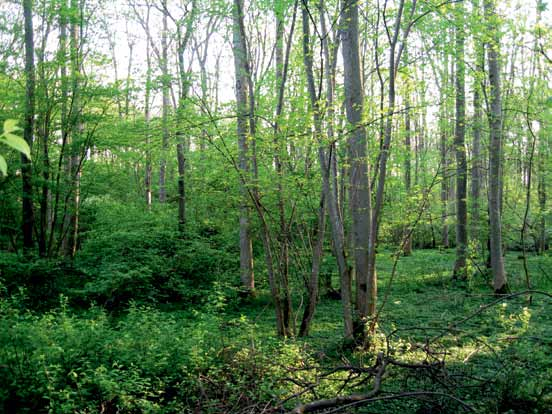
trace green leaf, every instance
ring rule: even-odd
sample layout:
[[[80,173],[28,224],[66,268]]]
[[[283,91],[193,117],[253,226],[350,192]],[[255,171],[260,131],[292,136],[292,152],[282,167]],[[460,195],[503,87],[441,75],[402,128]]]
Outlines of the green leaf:
[[[545,102],[547,107],[552,108],[552,95],[550,98],[549,96]]]
[[[0,171],[4,176],[7,175],[7,164],[3,156],[1,154],[0,157]]]
[[[26,141],[22,138],[16,135],[9,133],[4,132],[3,137],[4,139],[0,140],[0,141],[26,155],[31,160],[30,152],[30,148]]]
[[[20,129],[17,125],[18,121],[13,119],[7,119],[4,123],[4,134],[8,134],[18,130],[20,130]]]

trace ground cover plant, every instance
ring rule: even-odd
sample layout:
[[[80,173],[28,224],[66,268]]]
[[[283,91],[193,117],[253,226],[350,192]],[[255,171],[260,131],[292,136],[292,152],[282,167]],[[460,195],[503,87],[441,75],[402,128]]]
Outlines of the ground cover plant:
[[[24,292],[2,297],[1,339],[2,399],[4,412],[267,412],[290,411],[301,403],[348,394],[368,392],[373,388],[373,366],[382,355],[392,360],[382,381],[380,397],[357,407],[360,412],[459,412],[463,410],[481,412],[546,412],[552,404],[551,362],[549,358],[552,334],[548,316],[552,299],[546,295],[532,294],[532,304],[528,302],[529,294],[503,299],[481,312],[481,306],[497,301],[488,292],[488,281],[477,275],[470,283],[469,290],[449,285],[448,268],[453,256],[452,252],[425,250],[401,259],[397,278],[373,346],[369,351],[347,348],[340,338],[339,300],[321,299],[310,338],[276,339],[273,331],[274,319],[268,307],[270,298],[261,293],[255,300],[245,303],[229,288],[217,285],[205,303],[194,309],[157,309],[149,305],[132,304],[121,313],[111,313],[98,306],[77,310],[70,307],[66,296],[60,295],[58,304],[45,313],[26,310]],[[510,282],[523,288],[522,265],[514,254],[506,256],[509,274],[519,274]],[[549,291],[551,281],[544,275],[534,281],[534,291]],[[549,258],[530,257],[531,269],[549,265]],[[393,264],[385,251],[381,273],[388,272]],[[386,278],[382,273],[381,290],[385,289]]]

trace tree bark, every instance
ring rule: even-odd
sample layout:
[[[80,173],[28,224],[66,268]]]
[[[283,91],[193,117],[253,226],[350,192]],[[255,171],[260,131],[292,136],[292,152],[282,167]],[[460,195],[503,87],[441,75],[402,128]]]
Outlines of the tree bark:
[[[150,130],[151,126],[151,112],[150,108],[151,98],[151,91],[152,87],[151,82],[151,75],[152,71],[151,66],[151,57],[150,42],[146,41],[146,73],[145,96],[145,107],[144,111],[145,121],[145,134],[146,141],[145,145],[146,159],[144,185],[145,183],[145,199],[148,210],[151,210],[152,202],[152,167],[151,144],[151,134]],[[148,29],[149,27],[149,21],[150,11],[148,7],[146,22]]]
[[[353,338],[353,331],[351,281],[351,269],[347,261],[343,224],[339,211],[336,195],[331,186],[332,157],[335,157],[335,152],[330,150],[328,156],[326,156],[322,139],[322,130],[319,101],[316,92],[313,70],[312,52],[310,47],[309,18],[305,3],[303,3],[303,58],[307,79],[307,83],[311,109],[313,118],[315,139],[319,142],[318,155],[322,178],[323,192],[327,203],[330,220],[331,233],[340,277],[341,296],[345,339],[349,340]],[[332,144],[331,148],[336,148]]]
[[[447,133],[447,123],[448,123],[446,106],[446,90],[448,83],[448,57],[447,53],[444,53],[445,60],[444,65],[444,73],[441,81],[440,94],[441,107],[439,116],[440,150],[440,161],[442,173],[441,194],[441,235],[443,248],[448,249],[450,246],[449,238],[448,217],[449,175],[448,167],[449,165],[449,147]]]
[[[366,131],[362,120],[364,99],[359,54],[358,5],[355,0],[343,0],[342,29],[341,33],[344,74],[345,107],[350,131],[348,139],[348,149],[350,168],[350,206],[352,221],[352,237],[357,287],[361,292],[357,296],[357,307],[361,324],[365,324],[365,318],[371,314],[371,306],[376,302],[376,282],[373,274],[369,273],[369,245],[372,239],[370,233],[375,229],[371,227],[372,214],[367,155]]]
[[[482,110],[481,87],[479,78],[479,74],[484,73],[484,52],[478,39],[476,42],[476,73],[473,86],[473,106],[474,110],[472,127],[473,133],[472,155],[471,166],[471,186],[470,190],[471,202],[471,219],[470,223],[471,235],[471,239],[476,242],[479,251],[482,251],[482,242],[480,230],[480,205],[482,173],[481,133],[482,131]],[[474,1],[474,10],[479,9],[479,0]]]
[[[166,202],[167,197],[166,190],[166,165],[167,167],[166,154],[168,149],[170,136],[169,127],[169,118],[170,96],[169,98],[170,82],[171,82],[168,67],[168,17],[166,13],[163,13],[163,23],[161,39],[161,61],[160,63],[162,75],[162,146],[160,163],[159,182],[159,202],[162,203]],[[167,0],[162,0],[162,6],[166,11],[167,5]]]
[[[78,148],[81,143],[83,128],[81,117],[81,63],[80,59],[82,44],[80,37],[81,21],[81,8],[78,0],[71,0],[70,4],[71,14],[69,19],[70,23],[70,30],[69,45],[71,80],[72,85],[69,118],[70,122],[68,140],[69,153],[66,159],[66,173],[68,177],[68,183],[69,187],[66,199],[66,212],[64,222],[64,228],[62,232],[62,244],[65,257],[73,257],[76,252],[78,239],[80,192],[80,162]]]
[[[468,242],[467,223],[467,170],[465,140],[465,92],[464,31],[463,8],[460,3],[456,6],[457,12],[457,20],[455,44],[456,48],[455,52],[456,68],[455,72],[456,102],[455,137],[454,141],[456,161],[456,258],[454,266],[453,275],[454,279],[467,280],[467,247]]]
[[[491,265],[493,276],[493,286],[496,293],[504,293],[507,289],[507,279],[504,264],[502,248],[501,209],[501,202],[500,198],[502,181],[501,176],[502,152],[502,112],[501,89],[499,61],[500,40],[497,25],[497,20],[495,0],[484,0],[485,15],[490,38],[487,48],[488,62],[488,73],[490,88],[490,111],[489,116],[490,138],[489,169],[489,208],[490,230],[490,249]]]
[[[407,202],[411,194],[411,153],[412,149],[411,134],[410,100],[410,91],[407,85],[407,89],[405,92],[404,102],[405,110],[405,139],[404,143],[405,147],[404,171],[405,187]],[[410,256],[412,253],[412,233],[406,224],[403,229],[403,233],[405,237],[403,252],[404,256]],[[407,55],[405,50],[405,60],[408,60]]]
[[[280,229],[279,234],[280,255],[279,266],[279,280],[283,297],[283,309],[284,325],[286,330],[290,331],[291,321],[292,316],[291,312],[292,306],[291,296],[289,288],[289,241],[290,235],[285,213],[285,203],[283,183],[284,173],[282,158],[284,154],[284,150],[287,146],[282,137],[280,127],[280,119],[283,110],[285,86],[288,72],[289,57],[295,25],[297,6],[296,0],[293,14],[293,18],[285,55],[284,54],[284,25],[283,12],[275,9],[276,24],[275,65],[277,101],[275,114],[274,133],[274,161],[277,177],[277,192],[279,225]]]
[[[248,125],[248,101],[247,90],[248,86],[245,67],[247,56],[246,49],[241,28],[242,28],[242,11],[243,5],[242,0],[234,0],[233,11],[233,47],[236,83],[235,88],[237,112],[237,126],[239,161],[239,166],[240,172],[245,179],[250,178],[250,167],[248,137],[249,130]],[[250,232],[250,217],[248,195],[247,182],[241,182],[241,202],[239,222],[240,256],[240,265],[241,283],[245,293],[249,295],[253,294],[255,286],[254,280],[252,242]]]
[[[35,76],[34,53],[34,40],[32,16],[32,0],[23,0],[25,43],[25,63],[26,91],[25,108],[24,139],[32,149],[34,128],[35,102]],[[34,222],[33,199],[32,170],[31,160],[23,154],[21,155],[22,175],[22,221],[23,247],[26,252],[33,248],[33,230]]]

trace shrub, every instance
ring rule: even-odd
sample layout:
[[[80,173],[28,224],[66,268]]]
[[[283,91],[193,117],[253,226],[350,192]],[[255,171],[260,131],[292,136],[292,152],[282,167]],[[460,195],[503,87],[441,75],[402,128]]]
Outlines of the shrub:
[[[49,259],[34,257],[29,258],[15,253],[0,252],[0,279],[9,294],[17,293],[22,288],[25,292],[25,301],[19,304],[36,309],[47,309],[56,305],[59,294],[66,292],[70,289],[82,286],[82,274],[72,267],[70,263],[57,259]]]
[[[123,309],[132,300],[141,303],[166,302],[184,302],[188,304],[202,304],[214,281],[220,280],[229,272],[237,272],[237,263],[228,252],[217,247],[212,247],[210,239],[190,232],[185,235],[180,234],[173,225],[174,218],[162,213],[153,215],[145,214],[141,209],[129,207],[123,209],[115,202],[113,208],[102,207],[94,217],[96,230],[86,233],[82,249],[77,255],[75,266],[87,276],[87,281],[83,290],[75,292],[112,309]]]

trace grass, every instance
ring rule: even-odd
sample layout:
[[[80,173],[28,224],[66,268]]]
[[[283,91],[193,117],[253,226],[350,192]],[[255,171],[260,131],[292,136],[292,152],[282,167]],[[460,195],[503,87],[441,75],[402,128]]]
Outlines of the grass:
[[[469,392],[460,392],[477,410],[514,413],[545,412],[552,409],[552,326],[549,318],[552,299],[541,295],[533,295],[531,305],[526,294],[503,302],[489,308],[447,333],[446,328],[479,310],[481,306],[496,300],[492,292],[490,276],[475,272],[466,283],[451,282],[451,272],[454,259],[454,251],[417,250],[412,256],[400,258],[392,287],[388,285],[393,262],[389,251],[378,255],[378,285],[380,301],[390,287],[388,300],[381,314],[378,329],[381,336],[395,332],[390,341],[391,347],[403,360],[418,361],[426,355],[417,348],[429,338],[444,334],[438,345],[446,354],[446,363],[450,370],[458,375],[485,378],[490,382],[479,390],[489,394],[477,397]],[[341,346],[342,325],[340,301],[322,299],[317,309],[309,338],[299,338],[286,340],[307,346],[311,353],[325,356],[324,365],[341,364],[344,356],[353,361],[363,360],[368,366],[373,360],[373,355],[348,354]],[[274,334],[275,320],[270,306],[262,306],[269,300],[263,296],[255,306],[244,308],[233,316],[244,315],[255,323],[248,339],[256,341],[270,340]],[[552,257],[529,256],[528,261],[532,289],[552,293],[552,281],[543,269],[552,269]],[[522,262],[516,253],[509,253],[505,259],[511,292],[526,290]],[[409,412],[415,405],[419,410],[421,405],[410,402],[387,403],[376,404],[373,412]],[[400,375],[387,382],[384,388],[397,391],[405,388]],[[228,335],[236,340],[244,334],[238,330]],[[494,390],[487,390],[492,385],[496,386]]]

